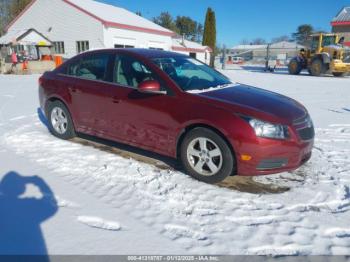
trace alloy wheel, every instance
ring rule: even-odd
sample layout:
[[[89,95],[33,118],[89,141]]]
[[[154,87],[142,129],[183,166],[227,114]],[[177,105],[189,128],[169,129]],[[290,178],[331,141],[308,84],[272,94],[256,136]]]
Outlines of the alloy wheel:
[[[52,126],[57,133],[62,135],[62,134],[66,133],[68,126],[68,119],[64,111],[59,107],[55,107],[51,112],[51,122]]]
[[[218,145],[210,139],[203,137],[199,137],[192,140],[189,144],[187,148],[187,160],[190,165],[195,171],[201,175],[206,176],[212,176],[218,173],[222,167],[223,161],[223,157],[222,152]]]

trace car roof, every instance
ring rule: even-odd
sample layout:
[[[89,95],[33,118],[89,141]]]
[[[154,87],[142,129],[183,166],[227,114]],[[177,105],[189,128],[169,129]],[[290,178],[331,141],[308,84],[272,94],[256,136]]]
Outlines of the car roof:
[[[117,53],[124,54],[133,54],[137,56],[146,58],[147,59],[159,58],[178,57],[188,57],[187,55],[174,52],[159,50],[155,49],[135,48],[106,48],[104,49],[96,49],[83,52],[72,58],[68,60],[60,66],[55,69],[54,71],[58,72],[63,68],[69,64],[71,62],[77,59],[80,59],[90,54],[107,53],[111,54],[112,53],[119,54]]]
[[[104,52],[126,53],[138,55],[148,58],[153,59],[151,58],[156,58],[177,57],[187,57],[186,55],[174,52],[159,50],[155,49],[135,48],[115,48],[111,49],[101,49],[89,51],[85,52],[84,54],[99,52]]]

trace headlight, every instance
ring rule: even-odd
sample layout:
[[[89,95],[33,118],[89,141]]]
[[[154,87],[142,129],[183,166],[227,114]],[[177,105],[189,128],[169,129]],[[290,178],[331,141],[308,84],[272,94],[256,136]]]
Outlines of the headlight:
[[[252,128],[254,129],[256,136],[260,137],[278,139],[285,139],[289,137],[288,131],[288,127],[286,126],[275,124],[270,123],[255,119],[247,119]]]

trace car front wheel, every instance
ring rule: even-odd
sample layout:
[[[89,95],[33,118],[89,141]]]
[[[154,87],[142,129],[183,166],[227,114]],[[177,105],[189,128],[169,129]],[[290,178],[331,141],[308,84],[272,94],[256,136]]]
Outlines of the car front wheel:
[[[207,183],[216,183],[221,181],[235,172],[235,159],[229,147],[224,139],[214,131],[206,128],[195,128],[186,135],[181,146],[181,161],[186,172],[194,178]]]
[[[47,113],[48,111],[49,128],[52,134],[57,137],[63,139],[70,139],[74,137],[75,137],[75,133],[73,123],[69,112],[66,106],[60,101],[56,100],[57,101],[51,102],[49,103]]]

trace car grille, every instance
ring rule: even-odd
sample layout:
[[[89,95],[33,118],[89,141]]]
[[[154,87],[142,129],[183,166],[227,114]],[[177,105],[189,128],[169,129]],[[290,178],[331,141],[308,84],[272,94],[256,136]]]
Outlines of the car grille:
[[[258,170],[264,170],[275,169],[280,168],[288,164],[288,159],[284,158],[281,158],[277,159],[265,159],[261,160],[258,166],[257,167]]]
[[[315,137],[315,133],[313,124],[311,119],[309,115],[306,115],[302,117],[295,120],[294,121],[293,123],[296,129],[301,140],[305,141],[313,139]]]

